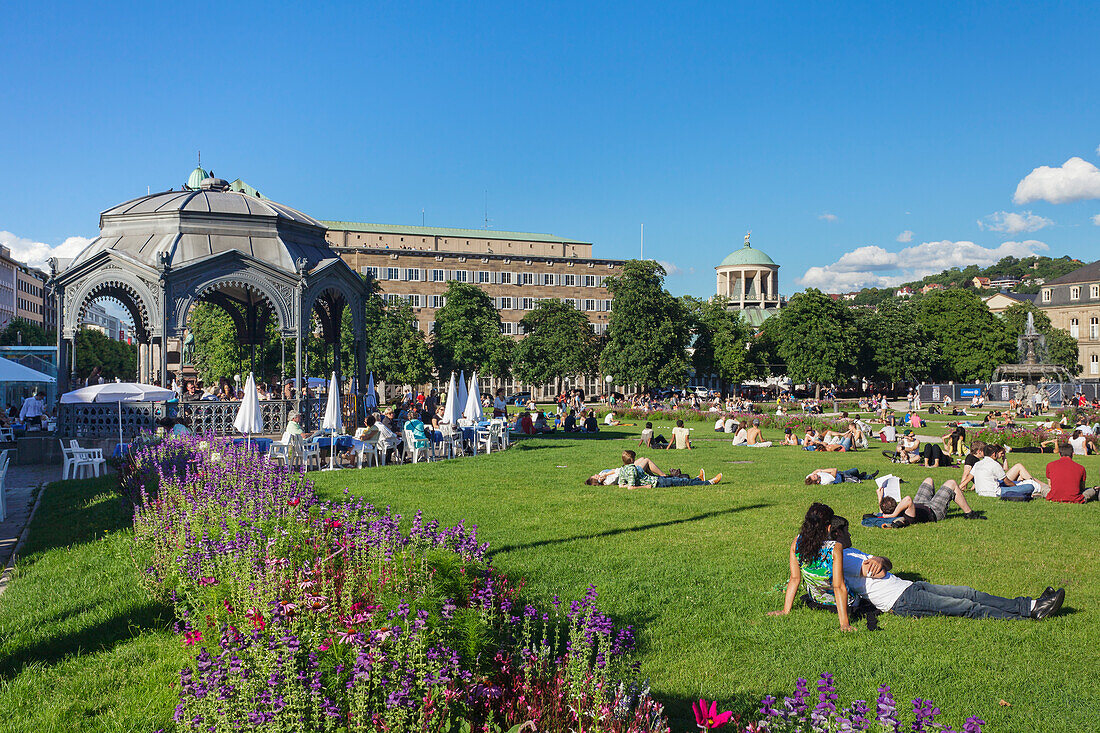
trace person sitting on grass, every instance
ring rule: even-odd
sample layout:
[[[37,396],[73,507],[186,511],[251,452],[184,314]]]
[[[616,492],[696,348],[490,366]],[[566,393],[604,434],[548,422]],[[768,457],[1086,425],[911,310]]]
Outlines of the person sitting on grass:
[[[1018,495],[1025,494],[1044,496],[1049,492],[1049,488],[1034,478],[1020,462],[1009,468],[1005,466],[1007,452],[1003,445],[987,444],[985,448],[985,457],[976,463],[971,472],[974,479],[976,493],[980,496],[996,498],[1006,494]]]
[[[916,463],[921,460],[920,445],[920,441],[912,432],[911,430],[906,429],[902,435],[898,437],[897,448],[893,451],[886,450],[882,451],[883,455],[897,463]]]
[[[676,426],[672,431],[673,438],[666,449],[692,449],[690,438],[690,430],[685,427],[682,419],[677,419]]]
[[[747,429],[742,428],[735,436],[732,443],[734,446],[745,445],[750,447],[763,448],[770,447],[773,442],[764,440],[759,426],[761,421],[755,418]]]
[[[1045,473],[1051,487],[1046,498],[1051,501],[1074,503],[1085,503],[1096,499],[1098,494],[1098,488],[1086,488],[1086,471],[1084,466],[1074,461],[1075,448],[1068,444],[1059,445],[1060,458],[1051,462],[1047,465]]]
[[[973,479],[972,469],[981,459],[985,457],[985,442],[976,440],[971,443],[969,451],[964,461],[963,473],[958,483],[960,488],[965,491],[968,485]]]
[[[937,585],[924,581],[911,581],[891,575],[892,563],[886,557],[873,556],[854,548],[846,527],[833,533],[841,549],[843,581],[851,594],[868,599],[880,612],[912,617],[944,616],[1014,620],[1030,619],[1041,620],[1057,613],[1064,604],[1065,588],[1048,588],[1036,598],[1022,597],[1011,599],[980,592],[969,587]]]
[[[794,434],[792,428],[784,428],[784,436],[781,444],[787,446],[796,446],[800,445],[800,441]]]
[[[535,433],[544,434],[553,433],[555,432],[555,428],[549,425],[545,413],[540,411],[533,424],[533,429]]]
[[[577,432],[581,429],[577,424],[576,414],[574,409],[570,408],[564,420],[563,429],[566,432]]]
[[[624,450],[621,457],[624,465],[619,470],[617,480],[617,486],[631,488],[642,486],[661,488],[665,487],[695,485],[716,485],[722,480],[722,473],[709,480],[706,479],[705,472],[701,469],[697,477],[677,476],[667,476],[650,459],[637,457],[633,450]]]
[[[952,460],[950,454],[945,452],[940,446],[933,443],[926,443],[923,448],[920,455],[926,468],[935,468],[952,465]]]
[[[604,421],[604,425],[609,427],[616,426],[622,424],[617,420],[613,411],[609,411],[605,416]]]
[[[858,599],[848,593],[843,571],[843,546],[838,543],[832,525],[835,515],[830,506],[814,502],[808,509],[798,535],[791,544],[789,554],[790,577],[788,581],[782,610],[768,612],[770,616],[788,615],[792,609],[800,584],[805,583],[808,598],[817,605],[837,608],[841,631],[855,631],[849,622],[849,614],[858,604]]]
[[[878,488],[878,504],[884,518],[898,517],[893,523],[881,525],[886,528],[900,528],[913,524],[939,521],[945,518],[947,510],[952,500],[959,506],[967,519],[977,519],[981,516],[972,510],[966,501],[956,481],[950,479],[944,482],[940,489],[933,493],[934,481],[928,476],[920,485],[914,497],[906,496],[899,501],[889,496],[885,496],[882,486]]]
[[[595,433],[599,432],[598,422],[594,414],[594,410],[588,409],[584,424],[583,432],[591,433]]]
[[[875,478],[880,472],[876,471],[872,474],[865,473],[856,468],[841,470],[834,468],[818,468],[805,477],[805,485],[827,485],[845,482],[859,482]]]
[[[803,449],[809,451],[844,452],[846,448],[839,442],[827,442],[815,429],[811,428],[806,433],[803,442]]]
[[[721,414],[719,414],[714,424],[714,432],[719,433],[725,432],[725,417]]]

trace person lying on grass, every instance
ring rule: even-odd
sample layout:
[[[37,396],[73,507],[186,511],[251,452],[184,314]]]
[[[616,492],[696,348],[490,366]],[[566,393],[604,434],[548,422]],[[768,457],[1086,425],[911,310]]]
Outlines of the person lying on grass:
[[[818,468],[805,477],[805,485],[827,485],[845,482],[859,482],[875,478],[880,472],[876,471],[872,474],[863,473],[857,468],[853,468],[842,470],[835,468]]]
[[[623,465],[632,464],[649,474],[658,477],[666,477],[669,476],[650,459],[645,457],[637,457],[635,452],[630,450],[624,450],[621,456]],[[613,485],[617,483],[620,467],[605,469],[590,477],[584,482],[588,485]],[[674,469],[673,473],[679,474],[679,471]]]
[[[828,443],[819,432],[812,428],[805,433],[802,445],[804,450],[814,450],[832,452],[845,452],[844,446],[839,443]]]
[[[769,612],[771,616],[788,615],[792,609],[800,584],[804,582],[809,599],[820,605],[836,607],[841,630],[850,631],[856,630],[849,622],[849,612],[854,611],[859,600],[848,592],[843,573],[843,547],[836,541],[840,530],[834,530],[832,524],[834,519],[839,519],[828,505],[815,502],[808,509],[798,535],[791,544],[789,554],[790,573],[782,610]]]
[[[964,519],[977,519],[981,516],[972,510],[966,501],[956,481],[950,479],[944,482],[940,489],[933,493],[934,482],[932,477],[927,477],[920,485],[914,497],[906,496],[899,501],[889,496],[884,496],[884,487],[877,488],[878,504],[884,518],[898,517],[893,523],[881,525],[885,528],[900,528],[913,524],[927,522],[935,522],[944,519],[951,501],[955,501],[963,512]]]
[[[637,457],[633,450],[624,450],[621,457],[624,465],[617,471],[617,486],[631,488],[641,486],[656,487],[660,488],[675,486],[700,485],[708,484],[713,485],[721,482],[722,474],[716,476],[708,481],[702,468],[697,477],[677,476],[671,476],[667,475],[649,459]],[[591,484],[592,476],[585,482]]]
[[[1058,612],[1064,602],[1065,588],[1054,589],[1049,586],[1038,598],[1022,597],[1010,599],[981,592],[965,586],[938,585],[922,581],[911,581],[891,575],[892,563],[888,558],[869,555],[852,546],[851,538],[846,526],[833,532],[838,547],[841,547],[843,581],[852,595],[867,598],[880,612],[912,617],[945,616],[977,618],[1042,620]]]

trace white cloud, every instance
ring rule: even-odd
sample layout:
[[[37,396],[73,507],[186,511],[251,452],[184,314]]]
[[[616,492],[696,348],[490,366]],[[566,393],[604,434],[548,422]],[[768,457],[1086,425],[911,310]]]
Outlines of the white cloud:
[[[658,260],[658,262],[665,270],[668,276],[678,276],[684,274],[683,270],[673,263],[668,261]]]
[[[815,287],[827,292],[844,292],[867,287],[889,288],[955,267],[962,268],[972,264],[984,267],[994,264],[1005,256],[1026,257],[1050,249],[1045,243],[1035,240],[1011,241],[992,248],[983,247],[972,242],[943,240],[923,243],[892,252],[875,245],[862,246],[844,254],[835,262],[829,265],[809,268],[797,282],[804,287]]]
[[[1013,235],[1023,232],[1033,232],[1053,224],[1052,220],[1042,216],[1034,214],[1030,211],[1020,213],[1000,211],[992,214],[977,222],[980,229],[1002,232]]]
[[[824,213],[819,215],[817,219],[832,223],[839,221],[839,217],[832,213]]]
[[[34,267],[48,269],[48,259],[52,257],[67,258],[73,258],[88,245],[93,239],[77,236],[68,237],[60,245],[51,245],[18,236],[6,230],[0,230],[0,243],[9,248],[13,258]]]
[[[1035,169],[1019,182],[1013,200],[1018,205],[1041,200],[1056,204],[1100,198],[1100,169],[1079,157],[1072,157],[1060,167],[1041,166]]]
[[[1091,217],[1091,220],[1094,225],[1100,226],[1100,214],[1098,214]]]
[[[910,230],[906,230],[897,235],[896,241],[902,243],[906,243],[911,242],[914,235],[914,232]]]

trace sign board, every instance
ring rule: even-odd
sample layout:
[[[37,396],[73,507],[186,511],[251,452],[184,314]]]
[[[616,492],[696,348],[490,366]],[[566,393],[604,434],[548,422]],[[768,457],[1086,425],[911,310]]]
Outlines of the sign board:
[[[959,387],[959,394],[961,398],[980,397],[982,393],[982,388],[979,386],[972,386],[970,387]]]

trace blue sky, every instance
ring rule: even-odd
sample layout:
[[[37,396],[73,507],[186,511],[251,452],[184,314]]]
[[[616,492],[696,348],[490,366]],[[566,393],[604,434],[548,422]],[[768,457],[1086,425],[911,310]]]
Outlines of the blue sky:
[[[482,228],[486,205],[493,229],[545,232],[592,241],[599,256],[636,257],[641,223],[645,225],[646,255],[669,263],[668,287],[675,293],[713,294],[715,265],[751,230],[753,243],[781,264],[781,288],[788,295],[811,283],[836,291],[867,284],[887,285],[930,269],[1034,252],[1096,259],[1100,214],[1100,106],[1095,103],[1100,9],[1095,3],[789,3],[623,3],[404,3],[270,3],[6,4],[0,8],[0,239],[31,259],[75,249],[97,232],[98,212],[120,201],[182,184],[201,148],[204,165],[226,179],[243,178],[269,196],[320,218],[420,224]]]

